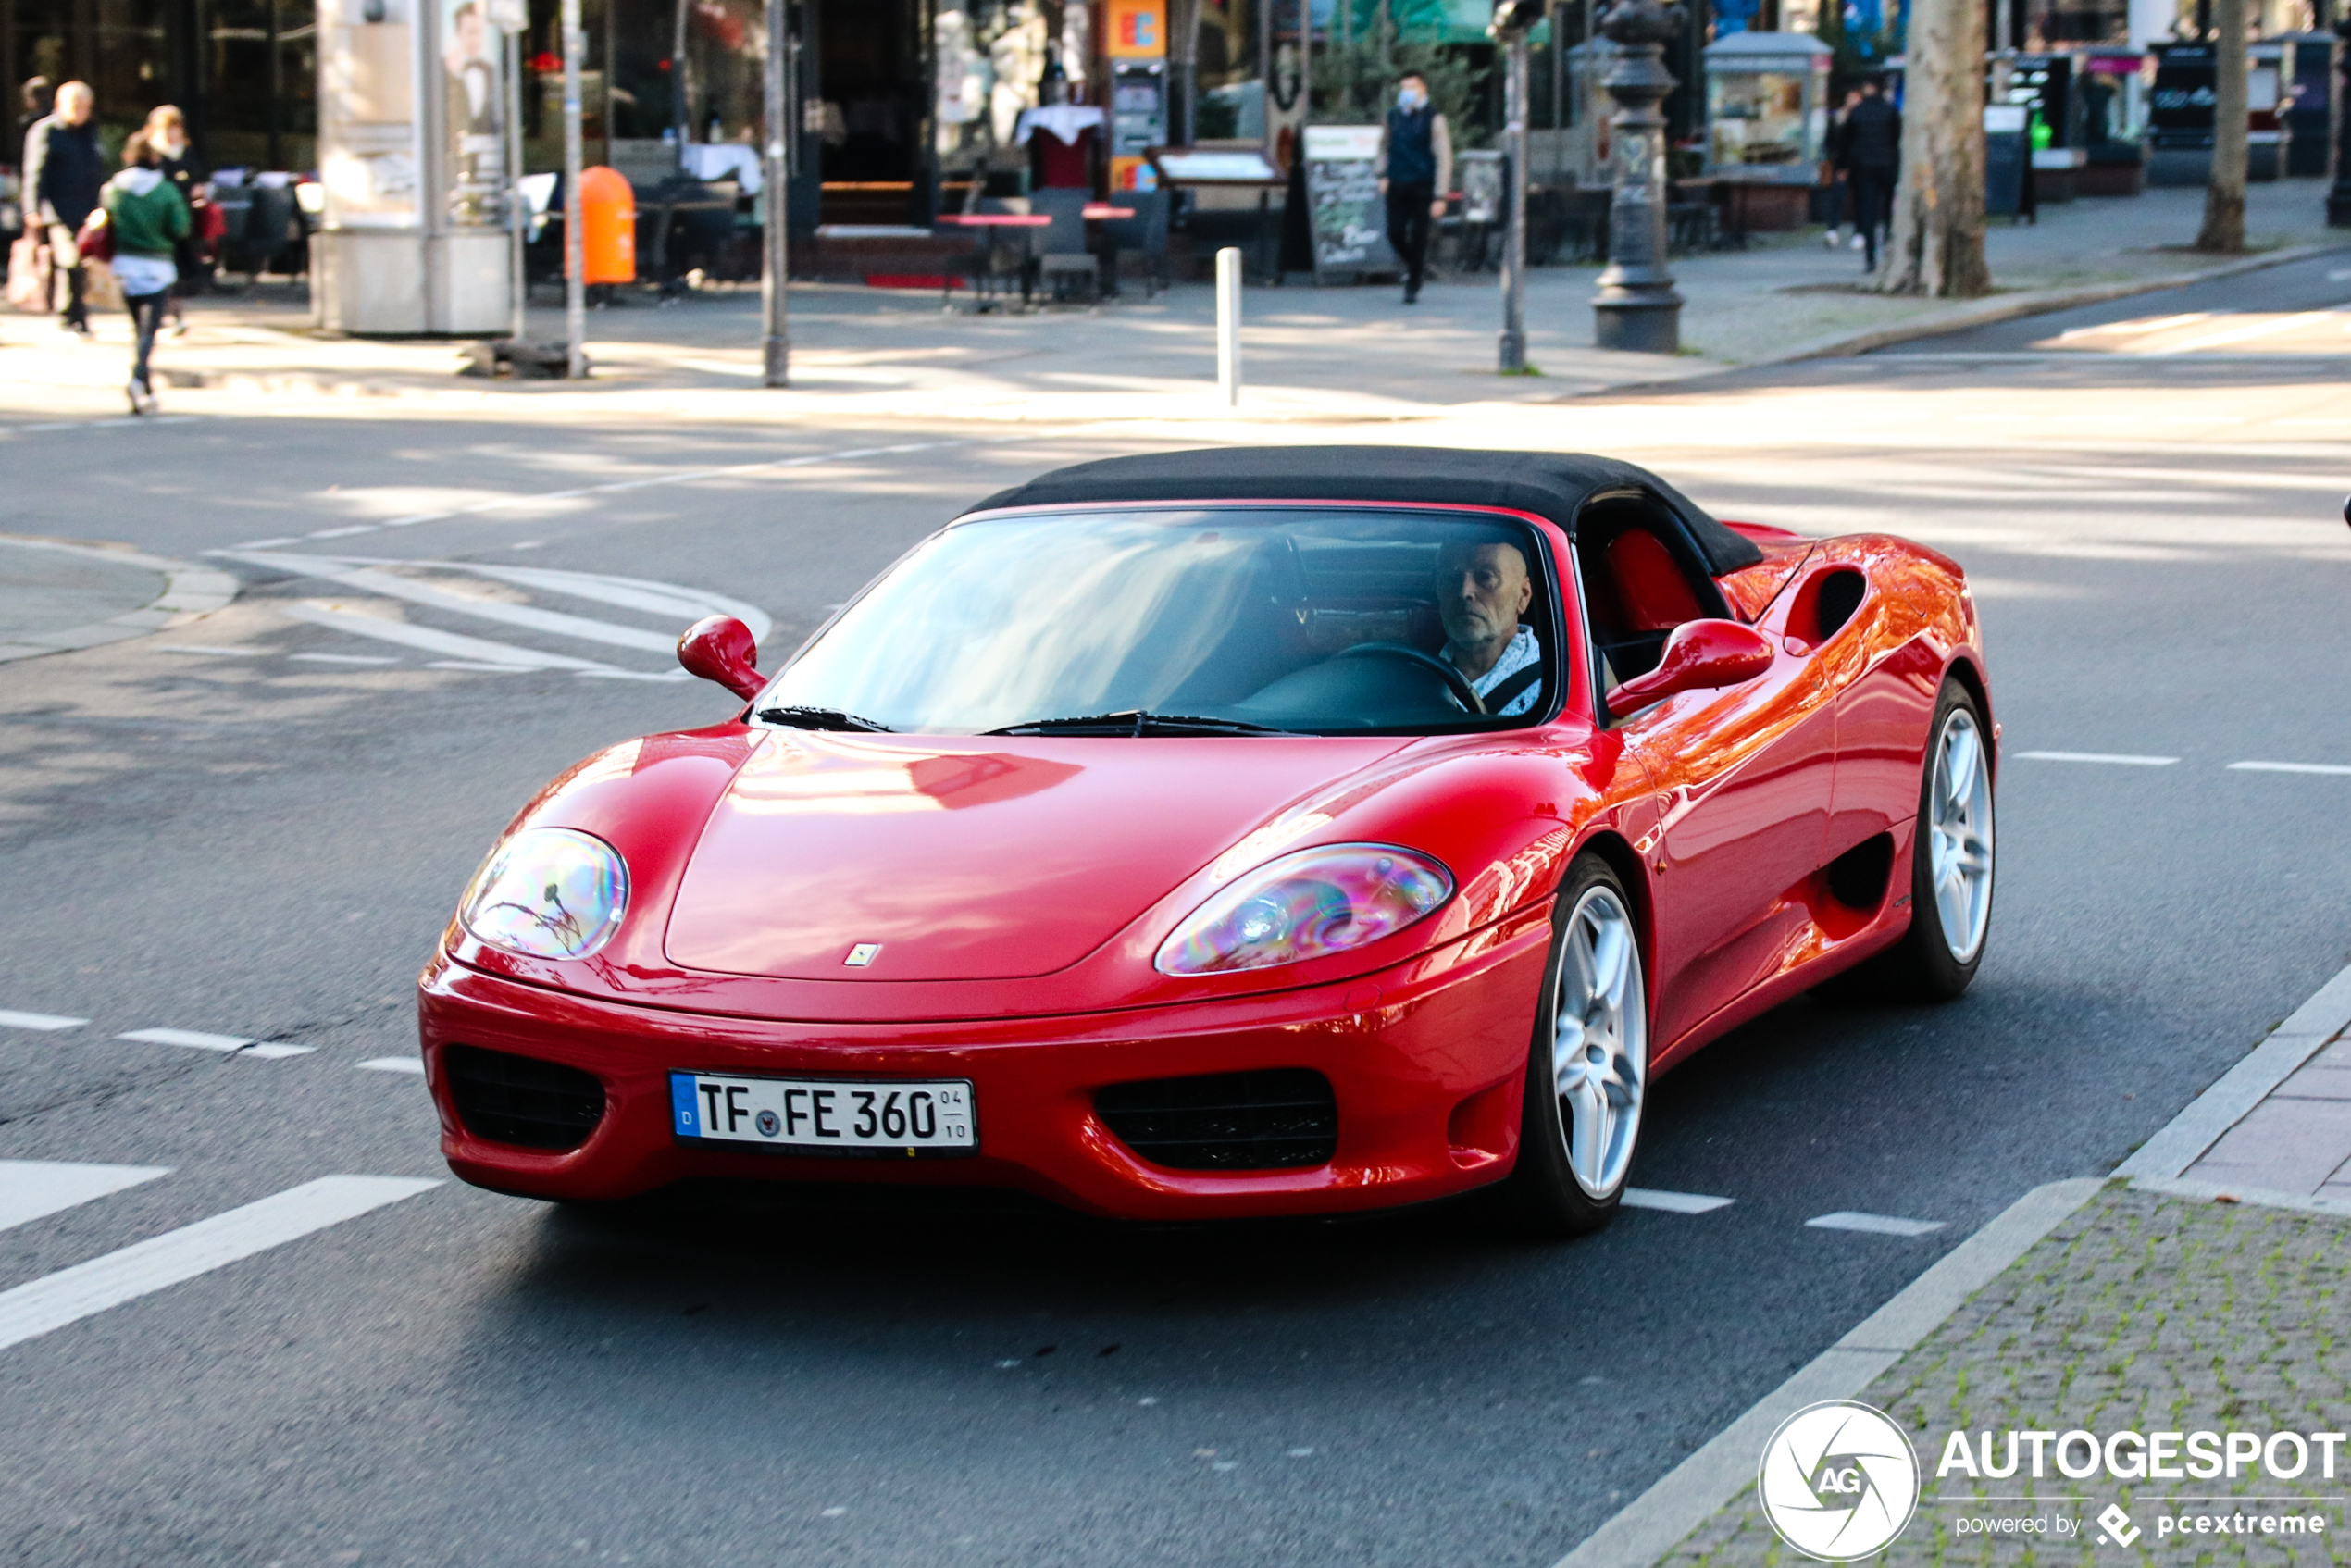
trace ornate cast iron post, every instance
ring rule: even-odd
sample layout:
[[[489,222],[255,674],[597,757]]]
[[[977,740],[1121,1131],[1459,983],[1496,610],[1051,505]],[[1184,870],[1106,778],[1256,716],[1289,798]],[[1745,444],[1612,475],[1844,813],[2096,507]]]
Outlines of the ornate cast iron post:
[[[1611,122],[1616,172],[1610,219],[1610,260],[1594,300],[1597,347],[1670,355],[1678,352],[1680,298],[1668,268],[1666,124],[1659,106],[1677,83],[1661,60],[1664,45],[1679,36],[1685,24],[1681,6],[1655,0],[1620,0],[1607,13],[1599,30],[1621,47],[1619,56],[1602,83],[1618,106]]]

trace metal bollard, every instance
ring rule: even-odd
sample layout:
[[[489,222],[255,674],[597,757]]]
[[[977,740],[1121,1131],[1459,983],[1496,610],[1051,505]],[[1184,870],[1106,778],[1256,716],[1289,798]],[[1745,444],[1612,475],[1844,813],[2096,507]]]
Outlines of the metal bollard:
[[[1227,406],[1238,406],[1241,386],[1241,365],[1239,333],[1241,305],[1242,254],[1238,248],[1226,247],[1216,252],[1217,342],[1219,389]]]

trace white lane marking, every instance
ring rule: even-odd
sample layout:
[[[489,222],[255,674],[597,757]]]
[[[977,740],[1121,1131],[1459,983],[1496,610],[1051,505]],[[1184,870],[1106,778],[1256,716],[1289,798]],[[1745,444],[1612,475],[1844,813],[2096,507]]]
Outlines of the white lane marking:
[[[280,603],[271,606],[279,613],[297,620],[365,638],[392,642],[479,663],[458,667],[485,667],[509,671],[540,668],[594,670],[610,667],[566,654],[548,653],[378,617],[349,613],[302,603]]]
[[[709,479],[745,476],[763,472],[957,447],[975,443],[958,439],[857,449],[698,469],[681,470],[546,493],[501,497],[459,507],[402,516],[351,530],[330,530],[339,537],[349,531],[407,527],[596,495],[614,494],[665,485],[689,483]],[[1010,437],[998,440],[1036,439],[1031,437]]]
[[[123,1303],[161,1290],[441,1185],[427,1179],[330,1175],[0,1293],[0,1350],[6,1349]]]
[[[2338,776],[2351,776],[2351,765],[2309,764],[2260,761],[2241,761],[2228,765],[2228,770]]]
[[[2021,758],[2075,763],[2146,766],[2171,765],[2180,761],[2178,757],[2167,756],[2082,753],[2056,751],[2027,751],[2011,753]]]
[[[278,536],[238,542],[232,545],[232,549],[268,549],[300,542],[300,536]]]
[[[207,655],[221,655],[241,657],[262,656],[267,650],[225,645],[198,645],[155,644],[151,646],[154,651],[176,653]]]
[[[495,673],[529,673],[544,666],[506,664],[496,664],[457,660],[428,661],[427,668],[446,669]],[[579,671],[580,675],[622,673],[616,671]]]
[[[674,655],[678,636],[540,608],[483,600],[369,567],[345,565],[330,559],[255,552],[221,554],[268,568],[330,581],[367,592],[423,604],[449,612],[589,641]]]
[[[2340,281],[2351,280],[2351,268],[2335,268],[2330,270],[2327,275],[2328,280],[2334,281]]]
[[[1686,1214],[1705,1213],[1730,1205],[1734,1201],[1728,1198],[1628,1187],[1623,1190],[1620,1200],[1621,1206]]]
[[[387,1057],[367,1060],[357,1064],[360,1069],[423,1076],[424,1067],[420,1059],[403,1057]]]
[[[1944,1228],[1945,1222],[1934,1222],[1847,1211],[1841,1211],[1809,1219],[1805,1223],[1808,1227],[1902,1237],[1919,1237]]]
[[[385,666],[399,663],[396,659],[386,656],[344,654],[319,653],[304,653],[289,655],[291,659],[296,661],[363,666]]]
[[[127,1032],[115,1037],[120,1039],[226,1052],[238,1052],[255,1042],[249,1039],[165,1027],[155,1027]]]
[[[63,1211],[168,1174],[169,1168],[12,1160],[0,1160],[0,1231]]]
[[[267,1060],[283,1059],[314,1052],[317,1048],[279,1042],[258,1042],[237,1053],[241,1057]]]
[[[82,1027],[88,1023],[89,1019],[9,1010],[0,1010],[0,1027],[45,1031],[56,1031]]]
[[[2170,345],[2165,353],[2183,354],[2270,335],[2334,317],[2337,313],[2333,308],[2304,312],[2267,321],[2201,335],[2185,342]]]

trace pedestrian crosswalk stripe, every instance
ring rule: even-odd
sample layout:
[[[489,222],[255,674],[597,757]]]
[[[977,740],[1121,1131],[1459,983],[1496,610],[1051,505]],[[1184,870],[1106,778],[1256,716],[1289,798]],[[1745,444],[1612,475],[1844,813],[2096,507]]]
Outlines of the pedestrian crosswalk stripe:
[[[0,1350],[7,1349],[121,1304],[164,1289],[441,1185],[434,1180],[340,1175],[325,1176],[14,1288],[0,1294]]]
[[[678,631],[659,632],[527,605],[473,598],[432,584],[366,566],[350,566],[318,558],[265,553],[244,553],[230,557],[301,576],[332,581],[348,588],[554,635],[646,652],[674,653]]]
[[[419,562],[412,564],[465,573],[668,617],[685,624],[711,614],[724,614],[743,621],[756,640],[765,640],[773,627],[772,618],[753,604],[716,592],[644,579],[542,568],[447,562]],[[388,565],[392,562],[376,561],[366,564]]]
[[[87,1024],[89,1019],[0,1009],[0,1027],[44,1031],[57,1031],[78,1027]]]
[[[407,646],[506,670],[546,668],[589,671],[613,668],[594,661],[448,632],[430,628],[298,603],[282,603],[274,606],[279,613],[294,619],[348,634]]]
[[[14,1160],[0,1160],[0,1231],[56,1213],[168,1174],[169,1168]]]

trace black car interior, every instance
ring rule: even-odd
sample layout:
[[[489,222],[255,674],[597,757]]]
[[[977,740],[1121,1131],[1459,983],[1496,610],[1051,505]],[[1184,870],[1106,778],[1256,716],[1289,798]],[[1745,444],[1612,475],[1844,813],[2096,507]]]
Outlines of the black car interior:
[[[1232,619],[1219,648],[1195,663],[1193,675],[1160,704],[1169,711],[1223,716],[1283,728],[1390,729],[1431,728],[1477,719],[1485,710],[1468,681],[1439,655],[1446,641],[1435,597],[1436,541],[1350,540],[1318,529],[1270,530],[1254,562],[1250,600]],[[1533,540],[1513,529],[1496,533],[1527,552],[1535,596],[1522,618],[1543,649],[1545,671],[1554,670],[1557,616],[1546,564]],[[1534,713],[1549,710],[1552,693],[1539,695]],[[1157,660],[1165,653],[1139,649],[1137,655]]]

